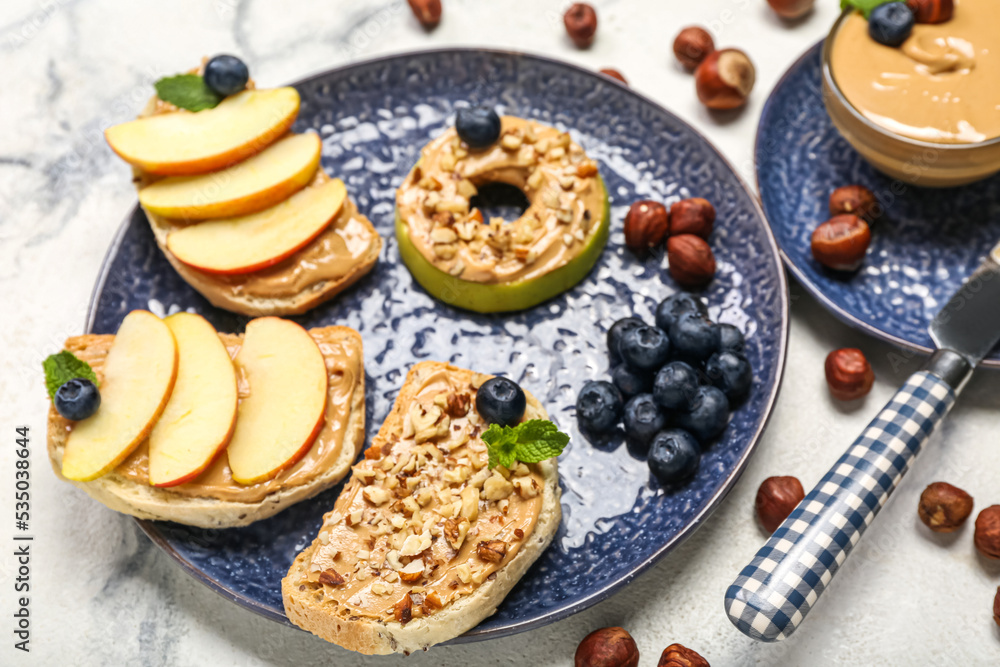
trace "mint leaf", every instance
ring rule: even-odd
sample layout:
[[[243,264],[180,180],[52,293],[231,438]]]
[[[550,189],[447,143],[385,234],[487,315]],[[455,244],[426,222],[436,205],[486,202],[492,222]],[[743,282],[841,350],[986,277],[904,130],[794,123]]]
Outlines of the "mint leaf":
[[[60,386],[72,379],[81,378],[87,379],[98,385],[97,376],[89,365],[70,352],[64,350],[45,359],[43,365],[45,376],[46,386],[50,399],[54,397]]]
[[[195,112],[213,108],[221,102],[223,97],[214,92],[207,87],[202,76],[194,74],[182,74],[176,76],[161,78],[154,85],[159,98],[180,108]]]
[[[569,436],[559,431],[555,424],[550,421],[535,419],[511,427],[492,424],[480,437],[487,445],[490,469],[500,465],[511,469],[515,462],[534,463],[558,456],[569,442]]]
[[[863,16],[868,19],[872,10],[882,4],[900,0],[841,0],[841,11],[845,10],[849,8],[853,8],[862,13]]]

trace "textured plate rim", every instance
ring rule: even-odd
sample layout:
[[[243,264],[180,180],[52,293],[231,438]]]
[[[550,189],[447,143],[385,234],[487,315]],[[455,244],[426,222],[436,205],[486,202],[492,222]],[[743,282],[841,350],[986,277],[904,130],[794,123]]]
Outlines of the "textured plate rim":
[[[541,627],[576,614],[604,600],[631,582],[691,536],[714,512],[739,480],[771,419],[783,380],[787,355],[790,320],[788,283],[781,261],[776,261],[781,327],[775,379],[763,408],[763,418],[751,438],[749,444],[724,481],[701,510],[674,536],[623,576],[594,591],[570,606],[552,610],[534,619],[512,623],[485,631],[475,628],[443,644],[463,644],[512,635]],[[763,222],[761,226],[775,261],[784,256],[781,251],[759,199],[732,164],[708,138],[684,120],[652,99],[615,80],[603,76],[598,72],[552,57],[518,50],[466,47],[413,50],[370,58],[319,71],[285,85],[304,85],[316,79],[355,68],[393,60],[438,54],[481,53],[540,61],[566,68],[595,77],[603,83],[619,86],[619,93],[630,94],[665,114],[701,141],[727,168],[749,199],[753,209]],[[141,530],[191,576],[222,597],[260,615],[288,626],[295,627],[286,617],[248,597],[225,586],[181,556],[164,537],[156,526],[156,522],[134,518]],[[98,301],[110,272],[111,264],[139,207],[136,203],[120,225],[104,257],[88,308],[85,331],[91,333],[96,318]]]
[[[758,195],[760,206],[774,238],[778,244],[780,256],[788,269],[811,296],[817,300],[824,308],[842,322],[853,328],[904,350],[928,356],[935,352],[932,348],[903,338],[857,316],[827,296],[823,291],[790,256],[777,240],[770,218],[763,202],[762,196]],[[754,172],[758,193],[761,193],[761,165],[758,156],[765,125],[765,120],[773,111],[775,96],[778,90],[787,84],[789,77],[817,52],[821,50],[825,42],[825,38],[805,50],[787,69],[772,89],[762,109],[754,141]],[[1000,359],[988,358],[982,361],[980,367],[1000,369]]]

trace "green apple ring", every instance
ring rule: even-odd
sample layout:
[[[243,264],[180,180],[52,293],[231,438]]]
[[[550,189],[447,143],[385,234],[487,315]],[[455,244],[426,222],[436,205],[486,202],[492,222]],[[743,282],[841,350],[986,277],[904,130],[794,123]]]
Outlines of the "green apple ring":
[[[535,306],[574,286],[590,272],[608,241],[610,223],[609,198],[596,166],[564,132],[530,121],[504,116],[500,141],[483,151],[471,153],[452,128],[429,144],[397,193],[395,227],[400,256],[418,284],[438,300],[457,307],[481,313],[518,311]],[[485,223],[479,210],[472,207],[472,198],[484,183],[503,182],[521,189],[528,198],[529,208],[516,220],[508,222],[498,218]]]

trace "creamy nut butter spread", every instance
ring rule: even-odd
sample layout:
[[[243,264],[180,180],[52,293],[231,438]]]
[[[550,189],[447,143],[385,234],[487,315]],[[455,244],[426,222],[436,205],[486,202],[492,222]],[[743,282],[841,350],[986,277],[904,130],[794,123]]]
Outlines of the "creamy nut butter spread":
[[[207,497],[236,502],[258,502],[273,492],[307,483],[334,464],[343,445],[343,439],[351,409],[351,399],[362,373],[361,350],[344,343],[325,340],[321,333],[312,334],[323,354],[328,372],[328,391],[324,425],[308,451],[301,459],[269,480],[251,485],[242,485],[233,480],[225,452],[219,455],[204,472],[192,481],[163,489],[169,492],[191,497]],[[88,335],[69,338],[65,347],[91,366],[101,380],[104,361],[114,339],[114,335]],[[144,441],[114,471],[135,483],[148,484],[148,442]],[[231,357],[235,357],[241,345],[241,337],[231,334],[219,334]],[[242,399],[251,390],[244,377],[238,377],[238,392]]]
[[[309,582],[325,594],[322,602],[343,618],[357,617],[405,622],[431,614],[473,591],[513,557],[532,534],[543,505],[543,479],[535,467],[519,463],[512,471],[499,467],[489,470],[487,448],[478,435],[488,427],[474,408],[476,389],[489,377],[453,367],[443,367],[423,377],[412,401],[399,409],[405,410],[400,433],[375,438],[331,512],[326,515],[309,568]]]
[[[489,284],[506,283],[537,278],[565,265],[582,252],[603,218],[606,195],[595,164],[565,132],[533,121],[507,116],[501,119],[501,137],[495,144],[481,151],[470,150],[459,138],[453,127],[424,147],[419,161],[397,192],[397,213],[417,250],[437,268],[463,280]],[[497,217],[485,222],[481,212],[469,204],[480,186],[490,183],[506,183],[526,192],[530,205],[519,219],[509,222]]]
[[[1000,3],[996,0],[955,0],[954,18],[942,24],[916,24],[910,37],[898,48],[881,45],[869,36],[867,21],[857,12],[845,19],[835,36],[831,56],[831,71],[838,86],[850,103],[871,121],[899,135],[935,143],[976,143],[1000,136]]]

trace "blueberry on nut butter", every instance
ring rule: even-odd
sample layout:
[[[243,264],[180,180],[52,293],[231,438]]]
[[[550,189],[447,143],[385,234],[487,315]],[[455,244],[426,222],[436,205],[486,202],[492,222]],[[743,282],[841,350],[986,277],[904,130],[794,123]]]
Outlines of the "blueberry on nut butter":
[[[505,377],[495,377],[488,380],[481,385],[476,394],[476,409],[480,416],[489,422],[505,426],[513,426],[520,422],[526,409],[526,397],[523,391],[517,383]]]
[[[499,116],[493,109],[484,107],[458,109],[456,116],[456,131],[461,140],[465,142],[471,148],[485,148],[493,144],[499,139],[501,130],[501,122]]]

